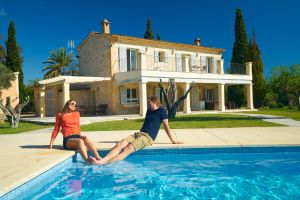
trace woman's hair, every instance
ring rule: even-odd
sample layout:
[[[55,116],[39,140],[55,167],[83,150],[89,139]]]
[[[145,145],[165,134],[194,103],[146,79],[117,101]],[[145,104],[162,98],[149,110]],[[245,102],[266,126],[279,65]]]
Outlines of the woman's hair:
[[[159,98],[155,96],[152,96],[148,98],[148,100],[154,103],[159,107],[160,106],[160,102]]]
[[[69,111],[69,104],[73,101],[75,101],[71,99],[67,101],[64,106],[62,110],[61,111],[62,114],[68,113]]]

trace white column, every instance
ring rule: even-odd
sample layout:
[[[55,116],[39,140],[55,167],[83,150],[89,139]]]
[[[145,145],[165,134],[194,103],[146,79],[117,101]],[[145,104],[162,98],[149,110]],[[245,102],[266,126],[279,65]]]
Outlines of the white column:
[[[246,85],[247,99],[247,108],[250,109],[254,109],[253,104],[253,93],[252,84],[248,84]]]
[[[222,84],[218,84],[218,110],[221,111],[225,111],[225,95],[224,88],[224,84],[220,83]]]
[[[146,89],[147,83],[141,82],[139,84],[139,98],[140,110],[140,114],[141,116],[145,116],[146,115],[147,107],[147,87]]]
[[[220,74],[224,74],[224,59],[220,59],[222,60],[219,60],[219,66],[218,64],[219,68],[219,72]]]
[[[62,86],[62,107],[61,107],[62,109],[64,105],[70,98],[70,83],[64,82]]]
[[[43,118],[45,115],[45,92],[46,88],[45,85],[41,85],[39,88],[39,113],[41,118]]]
[[[187,97],[184,101],[184,113],[191,113],[190,98],[190,92],[187,96]],[[185,87],[184,92],[185,93],[187,92],[190,86],[190,85],[189,83],[185,83]]]
[[[248,75],[252,77],[252,62],[248,62],[244,64],[246,64],[246,75]]]

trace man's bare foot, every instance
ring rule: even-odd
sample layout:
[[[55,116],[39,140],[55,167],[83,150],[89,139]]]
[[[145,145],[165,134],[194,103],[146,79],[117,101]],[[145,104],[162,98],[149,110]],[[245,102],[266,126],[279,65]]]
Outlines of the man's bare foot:
[[[97,160],[97,159],[91,156],[89,156],[88,159],[91,164],[100,165],[104,164],[100,161],[102,160]]]
[[[94,157],[98,160],[101,160],[103,158],[100,156],[96,156]]]

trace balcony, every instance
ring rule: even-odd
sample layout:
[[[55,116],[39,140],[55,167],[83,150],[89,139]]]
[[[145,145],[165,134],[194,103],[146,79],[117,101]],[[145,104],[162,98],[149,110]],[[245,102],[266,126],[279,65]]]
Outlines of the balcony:
[[[128,70],[116,74],[116,80],[121,83],[129,83],[145,81],[147,82],[152,81],[158,81],[161,79],[164,81],[168,81],[169,78],[173,78],[180,82],[190,82],[195,81],[195,82],[218,83],[241,84],[249,84],[252,80],[251,65],[250,63],[238,66],[242,68],[242,70],[231,73],[224,73],[224,64],[223,60],[216,60],[212,58],[206,59],[197,59],[192,61],[191,57],[189,55],[183,56],[179,60],[174,57],[168,57],[156,58],[152,55],[138,54],[134,59],[130,58],[127,62],[122,62],[128,65],[124,67]]]

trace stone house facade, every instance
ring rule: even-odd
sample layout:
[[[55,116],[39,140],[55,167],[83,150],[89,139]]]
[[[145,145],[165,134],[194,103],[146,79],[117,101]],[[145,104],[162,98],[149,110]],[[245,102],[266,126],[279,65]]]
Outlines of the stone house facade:
[[[194,87],[182,105],[180,105],[178,110],[187,113],[191,113],[192,111],[213,110],[225,111],[225,91],[224,89],[226,85],[242,85],[246,88],[247,104],[247,109],[253,109],[252,78],[251,63],[245,63],[246,74],[225,74],[223,64],[222,54],[224,50],[219,48],[213,48],[201,46],[199,39],[196,39],[194,45],[146,39],[120,35],[110,33],[110,23],[105,19],[102,24],[103,33],[95,32],[91,32],[77,48],[79,59],[79,64],[80,76],[71,76],[73,77],[62,76],[50,79],[39,81],[40,85],[36,90],[36,102],[39,116],[49,116],[53,115],[61,109],[63,104],[70,98],[75,100],[87,114],[97,114],[97,109],[105,108],[105,114],[136,114],[145,115],[147,107],[147,98],[154,95],[163,98],[158,85],[161,79],[163,83],[166,87],[170,79],[175,79],[178,97],[182,96],[188,89],[193,81]]]

